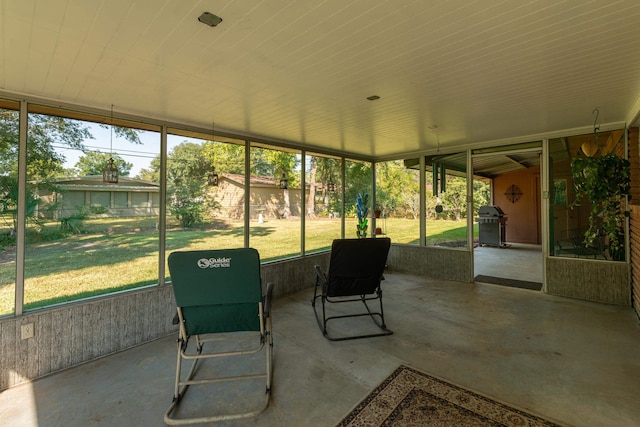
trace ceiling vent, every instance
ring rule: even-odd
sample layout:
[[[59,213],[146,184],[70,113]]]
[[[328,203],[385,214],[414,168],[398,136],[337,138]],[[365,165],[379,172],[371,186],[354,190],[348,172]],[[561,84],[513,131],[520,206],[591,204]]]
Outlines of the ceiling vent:
[[[212,27],[216,27],[218,24],[222,22],[222,18],[208,12],[204,12],[199,16],[198,20],[203,23]]]

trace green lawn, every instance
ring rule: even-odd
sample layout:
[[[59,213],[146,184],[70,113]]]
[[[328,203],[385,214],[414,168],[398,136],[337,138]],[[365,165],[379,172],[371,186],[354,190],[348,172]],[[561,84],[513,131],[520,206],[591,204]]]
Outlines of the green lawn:
[[[84,223],[84,233],[59,239],[28,244],[25,253],[25,310],[125,289],[155,284],[158,280],[158,253],[159,237],[156,219],[111,219],[89,220]],[[300,255],[301,222],[297,220],[271,220],[261,224],[251,222],[250,245],[259,250],[262,261],[266,261]],[[166,254],[178,249],[189,250],[234,247],[242,247],[244,243],[243,223],[216,223],[205,228],[194,230],[181,230],[171,223],[167,235]],[[332,239],[340,237],[341,219],[319,219],[306,221],[306,251],[311,252],[330,248]],[[15,247],[0,254],[0,314],[12,313],[14,304]],[[438,221],[427,222],[428,245],[447,242],[466,242],[466,222]],[[414,220],[398,219],[388,219],[377,223],[395,243],[417,244],[418,222]],[[346,224],[346,238],[355,237],[355,219],[347,219]],[[59,225],[50,224],[52,230]]]

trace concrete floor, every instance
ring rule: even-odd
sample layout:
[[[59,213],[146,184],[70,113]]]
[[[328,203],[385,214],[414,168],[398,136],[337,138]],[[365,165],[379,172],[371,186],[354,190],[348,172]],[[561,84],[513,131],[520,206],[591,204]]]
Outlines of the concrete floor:
[[[310,303],[312,289],[281,298],[274,305],[274,379],[272,404],[259,418],[221,425],[238,426],[333,426],[402,362],[473,390],[566,424],[577,426],[636,426],[640,423],[640,322],[632,308],[591,303],[546,295],[538,292],[493,285],[441,281],[388,271],[383,286],[387,324],[395,332],[392,336],[342,342],[331,342],[323,338],[317,326]],[[171,400],[175,362],[175,336],[170,336],[0,393],[0,426],[162,426],[164,413]],[[221,404],[228,400],[217,395],[202,394],[193,403],[198,407]]]
[[[487,246],[481,246],[474,248],[474,276],[482,275],[526,281],[542,283],[543,279],[543,262],[542,249],[540,245],[536,245],[516,243],[508,243],[508,247],[502,248]]]

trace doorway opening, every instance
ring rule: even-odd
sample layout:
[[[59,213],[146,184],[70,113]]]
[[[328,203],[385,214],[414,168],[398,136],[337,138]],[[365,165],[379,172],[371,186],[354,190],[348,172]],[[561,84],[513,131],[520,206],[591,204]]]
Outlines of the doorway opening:
[[[472,151],[472,162],[474,179],[488,180],[491,190],[489,206],[474,206],[475,221],[474,226],[474,271],[474,281],[541,291],[543,279],[541,180],[541,164],[542,146],[541,141]]]

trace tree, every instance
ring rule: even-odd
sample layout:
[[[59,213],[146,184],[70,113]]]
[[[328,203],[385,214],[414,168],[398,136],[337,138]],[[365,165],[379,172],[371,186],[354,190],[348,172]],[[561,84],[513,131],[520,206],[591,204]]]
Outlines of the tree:
[[[372,173],[371,168],[371,163],[367,162],[363,162],[347,161],[345,164],[345,206],[350,206],[351,208],[349,214],[351,215],[355,215],[355,206],[356,198],[359,193],[370,193],[372,185],[371,180]]]
[[[188,228],[203,222],[208,209],[214,210],[218,208],[218,204],[208,190],[207,178],[212,166],[205,155],[205,145],[188,142],[183,142],[172,149],[167,158],[167,191],[169,202],[169,212],[177,218],[182,227]],[[151,167],[159,169],[159,161],[154,160]]]
[[[158,155],[150,161],[150,170],[144,170],[148,180],[154,182],[160,182],[160,172],[161,160],[160,155]],[[142,173],[143,171],[139,172]]]
[[[193,187],[186,185],[179,185],[172,188],[171,200],[169,208],[170,213],[177,219],[183,228],[189,228],[202,223],[204,220],[204,216],[206,209],[205,202],[202,197],[194,197],[195,192]]]
[[[159,182],[159,178],[157,179],[156,179],[154,171],[149,169],[143,168],[142,168],[135,177],[136,179],[145,180],[153,182]]]
[[[198,185],[204,183],[208,174],[211,170],[211,165],[208,159],[204,155],[204,146],[199,144],[186,141],[174,147],[168,155],[167,162],[167,180],[172,182],[179,181],[196,181]]]
[[[316,176],[322,184],[321,200],[327,213],[329,213],[341,210],[341,191],[328,192],[330,182],[334,184],[334,190],[340,189],[341,175],[340,160],[332,158],[318,157],[317,159],[317,169]]]
[[[78,176],[78,170],[74,167],[70,167],[72,168],[64,168],[59,171],[55,174],[52,176],[59,178],[65,177]]]
[[[448,214],[455,220],[459,221],[464,217],[466,217],[466,206],[467,202],[466,195],[466,179],[459,177],[448,177],[446,189],[445,193],[441,193],[441,197],[443,205],[446,206]]]
[[[269,150],[267,158],[274,167],[276,180],[278,180],[282,177],[286,177],[290,186],[294,186],[299,185],[298,175],[293,173],[299,162],[297,156],[291,153],[281,151]],[[282,217],[287,218],[291,215],[289,191],[288,187],[283,190],[283,205]]]
[[[419,174],[414,170],[408,170],[404,165],[403,161],[391,161],[377,164],[376,207],[383,211],[383,216],[406,216],[409,211],[414,219],[418,217],[415,214],[415,195],[418,195],[419,201]]]
[[[474,211],[473,216],[477,216],[478,211],[481,206],[488,205],[490,204],[491,196],[491,188],[488,182],[477,180],[473,180],[473,205]]]
[[[57,150],[56,146],[86,151],[84,142],[94,138],[86,122],[54,116],[31,113],[28,118],[27,141],[27,179],[41,182],[55,176],[60,176],[64,171],[63,166],[65,158],[61,150]],[[19,129],[19,115],[17,111],[7,110],[0,110],[0,173],[11,176],[17,177]],[[138,130],[134,129],[114,126],[114,133],[132,143],[139,144]]]
[[[83,140],[92,138],[89,129],[80,122],[59,117],[36,114],[30,114],[28,122],[27,159],[27,175],[30,180],[42,181],[54,176],[61,171],[65,159],[63,154],[55,150],[54,144],[76,149],[84,149]],[[19,117],[16,111],[0,111],[0,172],[17,178],[19,129]]]
[[[208,160],[211,165],[215,166],[217,173],[223,173],[244,174],[244,146],[230,143],[208,141],[203,144],[203,156]]]
[[[309,177],[309,194],[308,194],[306,207],[307,209],[306,216],[309,218],[314,219],[316,218],[315,207],[316,180],[317,168],[318,168],[317,163],[318,164],[317,158],[315,156],[311,156],[310,162]]]
[[[306,205],[308,218],[315,218],[316,214],[320,212],[318,205],[321,204],[324,208],[325,213],[335,212],[340,209],[340,192],[335,191],[339,186],[341,179],[340,161],[333,158],[317,156],[309,156],[307,175],[307,183],[309,186],[309,194]],[[320,190],[320,194],[316,193],[317,183],[321,183]],[[333,191],[328,191],[330,184],[333,184]]]
[[[407,211],[410,212],[413,219],[417,219],[419,217],[420,209],[420,196],[419,192],[417,193],[406,193],[404,198],[407,205]]]
[[[10,236],[14,236],[17,231],[17,211],[18,189],[18,184],[17,179],[7,176],[0,176],[0,218],[6,219],[8,216],[12,220],[11,224],[7,224],[10,231]],[[34,193],[32,188],[27,188],[26,195],[26,218],[37,221],[36,211],[39,204],[39,200]]]
[[[116,126],[112,126],[113,134],[118,138],[118,137],[122,138],[131,143],[136,144],[141,144],[141,141],[139,137],[139,131],[133,128]],[[100,124],[100,127],[107,128],[112,127],[109,125]]]
[[[27,175],[29,180],[40,181],[42,186],[47,186],[46,181],[50,178],[60,175],[63,171],[64,156],[55,150],[54,144],[61,144],[71,148],[82,149],[83,141],[91,136],[90,131],[79,122],[57,117],[30,113],[27,131],[28,135],[26,155],[27,159]],[[2,178],[0,185],[0,213],[9,215],[13,220],[9,228],[12,236],[16,231],[16,219],[18,200],[18,181],[19,115],[17,111],[5,110],[0,110],[0,174]],[[26,217],[28,221],[37,222],[39,200],[36,195],[36,189],[30,186],[26,191]]]
[[[466,178],[460,177],[449,176],[447,180],[447,191],[441,194],[442,201],[452,219],[459,220],[468,216],[467,208],[466,187]],[[473,181],[473,200],[474,210],[476,213],[480,206],[489,204],[490,200],[490,187],[488,183],[476,180]]]
[[[63,152],[60,148],[67,149],[85,150],[84,140],[94,139],[86,122],[54,116],[30,113],[28,119],[26,156],[27,160],[27,180],[37,182],[39,188],[45,187],[51,189],[50,178],[63,176],[70,171],[63,169],[65,158]],[[4,178],[0,184],[0,204],[3,213],[12,213],[17,205],[19,130],[19,115],[17,111],[0,109],[0,175]],[[27,192],[27,220],[37,221],[38,209],[37,187],[28,187]],[[134,129],[114,127],[114,132],[119,135],[134,143],[139,143],[138,131]],[[12,232],[16,230],[13,226]]]
[[[74,166],[77,169],[79,176],[101,175],[109,159],[112,158],[118,170],[119,176],[128,176],[133,166],[133,164],[127,162],[117,154],[104,153],[91,151],[81,156]]]

